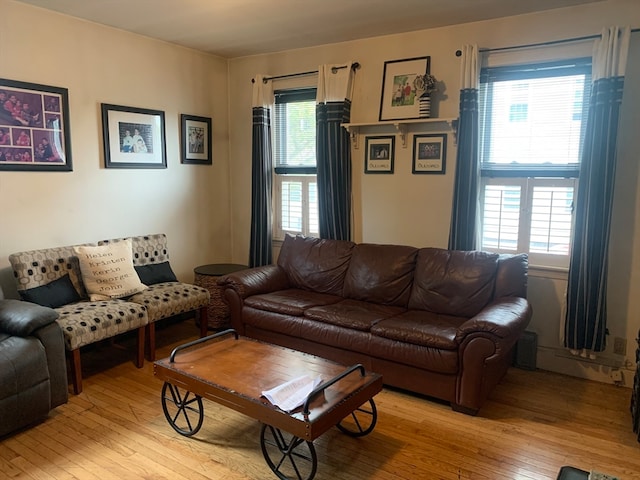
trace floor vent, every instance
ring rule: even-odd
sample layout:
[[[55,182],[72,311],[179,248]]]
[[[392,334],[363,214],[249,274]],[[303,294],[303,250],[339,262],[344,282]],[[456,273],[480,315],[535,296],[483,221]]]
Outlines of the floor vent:
[[[519,368],[530,370],[536,370],[537,344],[537,334],[534,332],[525,331],[517,342],[516,344],[514,360],[514,365]]]

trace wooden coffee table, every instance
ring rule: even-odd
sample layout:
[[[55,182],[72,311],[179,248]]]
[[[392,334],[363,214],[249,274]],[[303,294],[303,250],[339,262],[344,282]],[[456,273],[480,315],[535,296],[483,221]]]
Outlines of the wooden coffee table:
[[[216,334],[174,348],[169,358],[154,362],[154,375],[164,381],[161,398],[163,410],[170,425],[180,434],[190,436],[198,432],[204,420],[203,398],[213,401],[253,418],[263,423],[260,439],[263,455],[268,465],[279,479],[311,480],[317,471],[317,458],[313,441],[329,429],[335,426],[348,435],[359,437],[372,432],[377,420],[377,412],[373,398],[382,388],[382,376],[367,371],[360,365],[348,367],[305,353],[239,336],[233,329]],[[320,376],[323,382],[311,393],[302,407],[288,413],[271,404],[261,393],[285,382],[305,374],[314,377]]]

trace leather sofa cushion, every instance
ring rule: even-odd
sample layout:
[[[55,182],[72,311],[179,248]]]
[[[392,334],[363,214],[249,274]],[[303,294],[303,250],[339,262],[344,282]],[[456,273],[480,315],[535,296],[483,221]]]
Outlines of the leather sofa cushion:
[[[285,335],[293,340],[286,345],[290,348],[306,351],[303,344],[310,341],[315,345],[324,345],[350,352],[354,352],[381,359],[444,374],[456,374],[458,370],[458,350],[445,350],[405,343],[375,335],[369,332],[357,331],[343,327],[312,320],[303,316],[294,317],[246,307],[243,312],[243,319],[254,335],[259,331]],[[296,339],[301,340],[298,344]]]
[[[406,246],[367,244],[359,244],[354,247],[350,264],[346,275],[343,295],[347,298],[387,305],[406,307],[411,291],[412,280],[418,248]]]
[[[345,275],[350,262],[352,250],[355,244],[349,241],[330,240],[299,236],[293,236],[287,235],[283,243],[278,259],[278,265],[285,270],[291,286],[296,288],[335,295],[342,295]]]
[[[498,266],[498,254],[478,251],[452,251],[435,248],[422,248],[418,253],[412,291],[408,306],[412,310],[425,310],[441,314],[469,318],[480,312],[493,298],[495,283],[495,278]]]
[[[411,310],[402,314],[379,322],[371,328],[371,333],[378,336],[416,345],[447,350],[458,350],[456,335],[458,327],[464,323],[467,319],[422,311]]]
[[[404,312],[404,308],[380,305],[349,299],[345,300],[334,304],[310,308],[304,312],[304,317],[322,322],[362,331],[369,331],[371,326],[382,320]]]
[[[499,298],[505,296],[512,296],[526,298],[527,294],[528,260],[528,255],[525,253],[513,255],[505,254],[500,255],[498,263],[498,268],[496,277],[494,298]]]
[[[256,309],[295,316],[299,316],[303,315],[304,311],[315,306],[327,305],[339,302],[343,299],[338,296],[297,289],[288,289],[270,293],[251,296],[245,299],[245,305]]]

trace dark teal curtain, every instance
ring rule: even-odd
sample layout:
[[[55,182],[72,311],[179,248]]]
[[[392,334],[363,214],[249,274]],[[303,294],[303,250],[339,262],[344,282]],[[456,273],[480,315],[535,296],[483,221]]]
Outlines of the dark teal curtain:
[[[338,102],[317,103],[316,112],[317,144],[316,148],[317,156],[317,174],[319,221],[319,238],[343,240],[351,240],[351,159],[349,134],[340,124],[349,122],[351,104],[349,100]]]
[[[273,166],[271,138],[270,109],[265,107],[253,107],[252,146],[252,213],[250,247],[249,266],[253,267],[272,264],[272,257],[272,176]]]
[[[476,224],[479,171],[478,143],[479,125],[478,98],[478,89],[474,88],[462,89],[460,95],[460,107],[457,140],[458,145],[456,163],[453,205],[448,248],[452,250],[474,250],[476,246]]]
[[[616,164],[616,141],[624,81],[624,77],[597,79],[593,85],[584,146],[582,155],[575,211],[575,229],[570,261],[567,295],[567,313],[565,327],[565,347],[578,350],[587,349],[596,352],[604,351],[606,343],[608,253]]]

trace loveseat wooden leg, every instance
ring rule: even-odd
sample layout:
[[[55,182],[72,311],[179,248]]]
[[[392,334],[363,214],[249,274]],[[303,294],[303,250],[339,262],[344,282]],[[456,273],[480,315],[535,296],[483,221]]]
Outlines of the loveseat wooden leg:
[[[453,411],[461,413],[472,416],[476,416],[480,409],[476,409],[453,403],[451,403],[451,407]]]
[[[208,306],[202,307],[196,312],[199,322],[200,326],[200,337],[205,337],[208,333]]]
[[[147,334],[146,336],[147,340],[148,354],[148,361],[155,361],[156,340],[155,327],[155,322],[151,322],[146,325],[146,330]]]
[[[77,395],[82,392],[82,373],[81,368],[80,349],[78,348],[71,351],[68,356],[69,357],[72,383],[73,393]]]
[[[138,334],[137,337],[137,344],[136,367],[138,368],[142,368],[144,364],[145,344],[145,336],[146,326],[142,326],[137,329]]]

